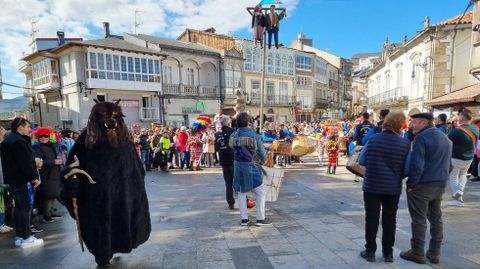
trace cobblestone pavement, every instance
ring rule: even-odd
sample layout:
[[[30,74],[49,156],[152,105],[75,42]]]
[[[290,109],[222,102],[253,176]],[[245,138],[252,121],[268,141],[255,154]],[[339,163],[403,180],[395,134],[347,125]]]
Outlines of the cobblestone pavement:
[[[341,167],[336,176],[327,176],[324,169],[319,166],[314,157],[304,157],[304,163],[288,168],[278,202],[267,204],[267,217],[273,221],[273,227],[239,227],[240,218],[238,209],[230,212],[224,199],[224,186],[221,170],[214,168],[198,172],[174,171],[169,174],[157,172],[149,172],[146,182],[149,197],[152,222],[152,233],[149,241],[129,254],[115,255],[111,268],[143,268],[256,269],[292,269],[315,268],[319,269],[374,268],[432,268],[432,265],[418,265],[398,258],[399,250],[409,248],[410,228],[410,218],[406,209],[405,194],[401,199],[398,215],[398,225],[394,264],[383,263],[378,250],[376,263],[369,263],[358,257],[364,243],[364,214],[362,198],[361,183],[355,183],[351,174]],[[74,221],[67,216],[62,220],[49,224],[40,225],[46,230],[39,236],[47,242],[44,247],[25,250],[13,247],[14,234],[0,235],[0,268],[96,268],[93,256],[87,252],[82,253],[78,244]],[[465,208],[444,208],[445,238],[441,263],[433,268],[480,268],[480,183],[468,182]],[[250,219],[254,220],[254,210]]]

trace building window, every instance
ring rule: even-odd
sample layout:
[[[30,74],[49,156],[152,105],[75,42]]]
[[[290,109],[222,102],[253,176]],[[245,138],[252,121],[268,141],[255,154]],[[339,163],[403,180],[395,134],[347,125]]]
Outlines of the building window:
[[[128,72],[134,72],[134,68],[133,59],[132,57],[128,57]]]
[[[252,69],[252,53],[251,49],[247,48],[245,51],[245,70],[251,71]]]
[[[90,62],[89,66],[91,69],[95,69],[97,68],[96,59],[96,53],[92,52],[89,53]]]
[[[275,99],[275,83],[272,81],[268,81],[266,82],[267,90],[267,94],[266,98],[267,102],[273,102]]]
[[[112,56],[111,54],[107,54],[105,55],[106,59],[106,69],[108,70],[112,70]]]
[[[120,71],[119,64],[119,56],[117,55],[113,55],[113,65],[114,71]]]
[[[396,68],[396,87],[399,89],[403,87],[403,64],[398,64]]]
[[[252,71],[259,71],[260,67],[259,69],[259,55],[257,50],[255,49],[253,50],[252,65]]]
[[[275,74],[280,74],[281,72],[281,59],[279,54],[276,54],[275,61]]]
[[[195,81],[194,80],[194,69],[192,68],[187,68],[186,71],[187,85],[192,86],[194,86]]]
[[[288,61],[288,75],[293,76],[294,72],[294,61],[292,56],[289,56]]]
[[[98,58],[98,69],[100,70],[104,70],[105,68],[104,59],[104,55],[103,53],[99,53],[97,54]]]
[[[57,60],[49,59],[48,58],[42,60],[39,62],[32,65],[32,72],[33,86],[38,86],[46,84],[54,83],[58,83],[59,81]]]
[[[141,67],[142,71],[141,72],[145,74],[148,72],[147,69],[147,59],[142,58],[141,61]]]
[[[172,84],[172,77],[173,75],[172,70],[172,66],[167,65],[163,65],[163,82],[166,84]]]
[[[260,81],[258,80],[252,80],[251,83],[251,89],[253,94],[259,94],[260,92]]]
[[[153,64],[153,60],[152,59],[148,59],[148,70],[149,68],[148,72],[149,74],[153,74],[154,72]]]
[[[310,96],[297,96],[297,102],[299,102],[302,108],[312,108],[312,100]]]
[[[225,78],[226,94],[232,95],[234,94],[233,90],[234,86],[234,74],[233,67],[229,65],[225,71]]]
[[[267,60],[267,72],[269,73],[273,73],[274,71],[274,59],[272,53],[268,53]]]
[[[160,61],[158,60],[154,60],[155,68],[155,74],[160,74]]]
[[[296,80],[297,85],[308,86],[312,85],[312,81],[310,77],[304,76],[297,76],[297,82]]]
[[[126,56],[122,56],[120,57],[121,61],[121,71],[126,72],[127,70]]]
[[[282,58],[282,74],[286,75],[288,72],[287,61],[287,57],[284,55]]]
[[[308,56],[301,55],[297,55],[296,59],[297,59],[296,67],[299,69],[301,69],[311,71],[312,69],[312,57]]]
[[[280,100],[282,104],[287,104],[289,96],[288,95],[288,83],[284,82],[280,82],[279,85]]]

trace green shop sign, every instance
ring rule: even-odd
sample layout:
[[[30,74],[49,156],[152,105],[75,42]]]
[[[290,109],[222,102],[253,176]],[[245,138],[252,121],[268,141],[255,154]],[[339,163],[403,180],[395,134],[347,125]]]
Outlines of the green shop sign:
[[[186,106],[182,107],[182,113],[185,114],[202,114],[206,112],[206,105],[204,101],[198,100],[197,101],[194,106]]]

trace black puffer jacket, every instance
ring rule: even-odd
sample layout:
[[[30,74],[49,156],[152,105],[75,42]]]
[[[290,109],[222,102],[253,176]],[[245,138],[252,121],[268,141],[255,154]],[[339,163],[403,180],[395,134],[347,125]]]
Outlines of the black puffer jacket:
[[[62,181],[59,176],[62,165],[55,165],[55,161],[60,154],[61,156],[60,147],[56,144],[47,143],[45,144],[40,143],[33,146],[35,157],[43,159],[43,165],[41,171],[40,169],[41,184],[38,189],[39,195],[43,198],[48,199],[59,198],[62,188]]]
[[[29,137],[20,135],[17,131],[13,131],[7,135],[2,143],[1,154],[3,171],[4,181],[6,184],[17,185],[25,184],[38,178],[38,173],[35,164],[34,155]]]

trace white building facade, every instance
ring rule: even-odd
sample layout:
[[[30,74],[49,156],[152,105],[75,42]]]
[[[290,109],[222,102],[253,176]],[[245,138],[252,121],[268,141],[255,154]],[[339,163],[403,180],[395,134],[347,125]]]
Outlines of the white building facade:
[[[296,97],[294,85],[295,73],[295,51],[281,46],[279,49],[266,49],[266,68],[264,100],[264,113],[266,116],[266,120],[282,122],[295,120],[295,113]],[[247,95],[247,111],[254,116],[259,114],[261,81],[263,58],[263,49],[255,48],[252,41],[238,39],[237,44],[242,47],[245,60],[244,64],[245,84],[245,88]]]

